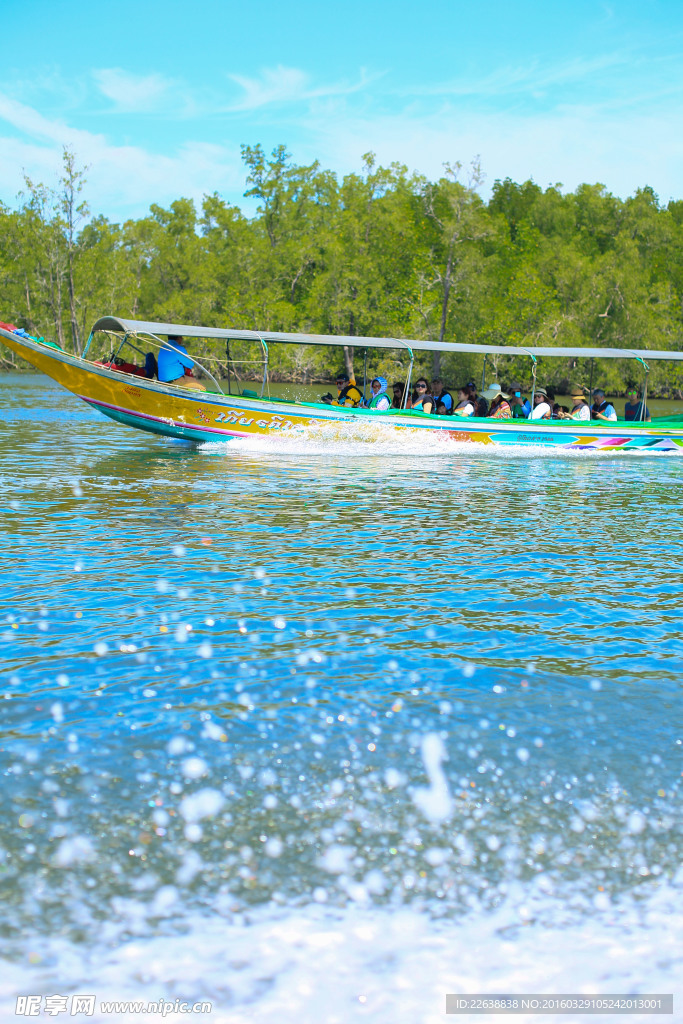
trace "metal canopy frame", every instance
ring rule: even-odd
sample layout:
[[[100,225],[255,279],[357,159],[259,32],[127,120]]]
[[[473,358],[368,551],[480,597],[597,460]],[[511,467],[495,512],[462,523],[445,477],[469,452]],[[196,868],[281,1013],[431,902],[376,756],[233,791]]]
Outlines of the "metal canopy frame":
[[[112,316],[101,317],[94,325],[91,334],[100,330],[136,334],[162,335],[175,334],[188,337],[245,340],[260,342],[338,346],[348,346],[360,348],[392,349],[514,356],[626,359],[683,361],[683,351],[607,348],[577,348],[542,346],[521,347],[441,342],[419,339],[405,339],[258,331],[240,329],[218,328],[129,320]]]
[[[230,392],[230,339],[260,342],[264,355],[264,369],[261,393],[262,398],[268,380],[269,360],[268,343],[301,344],[324,346],[344,346],[364,348],[364,371],[363,398],[364,404],[367,381],[367,355],[369,349],[400,350],[408,352],[410,359],[401,408],[407,408],[411,380],[416,351],[463,353],[483,355],[482,390],[485,386],[486,364],[489,355],[522,356],[532,359],[532,384],[531,407],[533,408],[536,384],[538,358],[590,358],[590,382],[589,391],[592,395],[594,359],[636,359],[644,367],[645,373],[641,400],[640,419],[644,420],[645,415],[649,367],[646,360],[683,361],[683,352],[610,348],[576,348],[544,346],[529,347],[439,342],[421,339],[407,339],[258,331],[130,320],[113,316],[106,316],[97,320],[90,333],[83,355],[87,353],[94,334],[99,331],[123,334],[117,353],[126,342],[135,348],[129,340],[131,335],[145,334],[160,345],[173,348],[172,343],[162,340],[159,335],[177,335],[187,337],[225,340],[228,363],[228,388]],[[221,386],[208,369],[195,359],[197,364],[223,393]]]

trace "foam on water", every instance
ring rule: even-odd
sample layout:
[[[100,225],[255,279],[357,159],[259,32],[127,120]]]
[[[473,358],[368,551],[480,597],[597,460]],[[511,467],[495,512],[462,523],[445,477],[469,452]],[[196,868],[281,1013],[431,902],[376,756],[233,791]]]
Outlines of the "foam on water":
[[[213,913],[179,919],[161,934],[122,939],[104,922],[99,943],[86,951],[61,939],[33,941],[25,950],[23,964],[0,962],[0,1007],[10,1016],[18,994],[96,992],[98,1000],[159,999],[213,1002],[210,1021],[233,1024],[273,1021],[284,1024],[318,1021],[328,1024],[370,1020],[400,1024],[436,1024],[444,1019],[445,993],[530,993],[583,994],[679,992],[683,966],[683,875],[639,902],[630,898],[595,911],[590,919],[573,916],[566,905],[537,890],[514,892],[503,906],[488,914],[475,908],[459,921],[435,920],[417,908],[369,909],[361,903],[344,909],[308,905],[232,913],[229,899],[217,899]],[[128,931],[139,930],[145,909],[130,907]],[[558,1017],[521,1014],[512,1019],[542,1024]],[[592,1019],[577,1013],[561,1017],[568,1023]],[[647,1022],[652,1016],[635,1014],[628,1021]],[[605,1022],[623,1020],[623,1015],[600,1015]],[[92,1020],[111,1020],[96,1013]],[[142,1019],[129,1014],[116,1019]],[[144,1020],[161,1018],[145,1014]]]
[[[439,431],[394,426],[390,424],[368,420],[361,420],[356,422],[334,422],[294,427],[272,434],[247,436],[223,442],[207,442],[199,446],[202,451],[215,455],[283,456],[308,457],[339,455],[345,458],[355,458],[377,456],[393,458],[397,457],[500,458],[508,459],[527,458],[611,458],[638,455],[669,456],[678,452],[658,451],[641,451],[617,452],[583,448],[571,449],[547,444],[501,445],[457,440],[452,434],[456,427]]]
[[[453,454],[459,451],[471,451],[473,445],[463,442],[456,442],[445,432],[427,431],[410,428],[400,428],[377,422],[364,420],[357,422],[334,422],[289,428],[274,434],[249,436],[222,443],[206,443],[201,450],[232,454],[236,452],[253,455],[325,456],[336,450],[349,457],[374,455],[389,456],[395,455],[412,456]]]

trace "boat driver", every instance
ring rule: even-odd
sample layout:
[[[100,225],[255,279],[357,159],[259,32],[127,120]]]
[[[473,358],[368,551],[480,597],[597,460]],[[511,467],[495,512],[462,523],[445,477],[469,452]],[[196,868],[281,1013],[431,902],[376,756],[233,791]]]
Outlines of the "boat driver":
[[[158,368],[157,375],[159,381],[190,389],[204,391],[207,389],[195,378],[185,374],[185,369],[191,370],[195,364],[189,356],[182,336],[168,335],[168,346],[163,345],[159,352],[157,359]]]

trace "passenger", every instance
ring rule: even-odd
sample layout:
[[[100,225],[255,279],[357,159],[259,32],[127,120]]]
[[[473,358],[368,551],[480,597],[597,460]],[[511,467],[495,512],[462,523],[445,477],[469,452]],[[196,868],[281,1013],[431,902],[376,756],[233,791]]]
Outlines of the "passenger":
[[[642,400],[636,388],[627,390],[627,400],[625,404],[625,420],[630,421],[641,421]],[[651,418],[649,410],[645,405],[645,413],[642,422],[651,422]]]
[[[336,400],[329,393],[325,395],[321,396],[321,401],[327,404],[348,407],[358,407],[362,400],[362,395],[354,379],[350,378],[346,373],[339,373],[336,377],[336,385],[338,393]]]
[[[444,389],[443,382],[439,377],[432,382],[432,394],[434,401],[434,413],[441,415],[448,415],[452,414],[454,406],[453,398],[449,392]]]
[[[473,416],[486,416],[488,412],[488,402],[480,396],[478,396],[477,387],[474,381],[470,381],[467,385],[469,392],[469,399],[474,408]]]
[[[510,386],[510,404],[513,418],[529,418],[531,411],[531,406],[527,397],[522,394],[522,389],[520,383],[512,383]]]
[[[464,417],[469,417],[474,415],[475,407],[472,397],[470,384],[466,384],[458,390],[458,402],[453,412],[453,415]]]
[[[185,388],[205,391],[206,389],[198,380],[185,374],[186,369],[191,370],[195,364],[189,356],[182,336],[174,336],[168,335],[168,346],[162,345],[157,358],[158,378],[160,382],[168,383]]]
[[[488,416],[489,408],[489,404],[485,397],[482,395],[480,396],[475,396],[475,409],[474,416],[484,418]]]
[[[489,403],[483,395],[478,395],[476,385],[474,382],[470,382],[468,386],[470,390],[470,400],[474,407],[474,411],[473,415],[476,417],[486,417],[488,414]]]
[[[564,412],[560,418],[581,421],[590,420],[591,414],[590,408],[584,397],[582,389],[578,386],[572,386],[569,391],[569,396],[573,402],[571,411]]]
[[[391,406],[394,409],[404,409],[405,383],[397,382],[392,385],[393,399]]]
[[[412,395],[411,408],[417,410],[430,414],[433,408],[433,400],[430,392],[429,383],[423,378],[418,378]]]
[[[487,403],[488,407],[486,415],[490,418],[503,419],[512,418],[512,413],[509,401],[509,395],[502,391],[499,384],[495,383],[482,392],[481,399]]]
[[[606,421],[617,421],[617,416],[616,411],[613,405],[606,400],[605,393],[603,389],[594,389],[593,392],[594,403],[591,409],[592,415],[592,419]]]
[[[388,387],[388,383],[386,379],[382,377],[377,377],[372,380],[371,385],[372,397],[366,401],[367,408],[377,411],[383,411],[391,408],[391,402],[387,393]]]
[[[158,379],[158,364],[156,356],[152,351],[145,354],[145,361],[144,374],[147,379]]]
[[[531,420],[550,419],[552,415],[551,405],[548,400],[549,396],[544,387],[536,387],[534,395],[534,407],[530,417]]]

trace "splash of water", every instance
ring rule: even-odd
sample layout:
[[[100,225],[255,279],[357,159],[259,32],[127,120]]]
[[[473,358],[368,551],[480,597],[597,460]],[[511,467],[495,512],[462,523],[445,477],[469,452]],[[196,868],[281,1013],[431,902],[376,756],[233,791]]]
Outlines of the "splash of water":
[[[346,458],[376,457],[389,458],[401,457],[504,458],[612,458],[626,455],[641,454],[636,450],[628,452],[602,451],[598,449],[570,449],[542,444],[506,445],[488,444],[460,440],[453,436],[454,430],[432,430],[396,426],[383,422],[364,419],[352,422],[332,422],[294,427],[274,434],[252,435],[223,442],[207,442],[200,446],[201,450],[213,455],[291,456],[302,457],[340,455]],[[671,453],[664,451],[650,453],[664,457]]]

